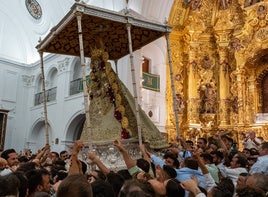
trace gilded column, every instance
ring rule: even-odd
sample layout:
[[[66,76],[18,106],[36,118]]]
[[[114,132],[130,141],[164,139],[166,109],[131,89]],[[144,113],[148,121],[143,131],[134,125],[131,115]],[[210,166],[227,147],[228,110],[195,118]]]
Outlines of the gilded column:
[[[238,125],[244,125],[245,121],[245,91],[244,87],[245,79],[245,70],[240,68],[238,68],[236,72],[237,85],[237,89],[238,105]]]
[[[229,69],[230,69],[228,56],[229,36],[230,31],[217,31],[216,34],[218,48],[219,60],[218,81],[218,101],[219,103],[217,112],[218,118],[218,123],[220,128],[226,128],[226,126],[230,125],[230,116],[229,111],[230,113],[229,107],[230,109],[229,102],[229,98],[230,94],[229,92],[230,86]]]
[[[258,112],[258,96],[256,85],[256,80],[255,73],[253,74],[252,72],[252,76],[247,80],[247,100],[246,104],[247,108],[247,113],[246,118],[247,116],[246,122],[250,124],[254,123],[254,120],[255,116]]]
[[[236,69],[234,73],[236,77],[237,93],[237,126],[241,127],[241,126],[243,127],[245,123],[246,102],[245,85],[245,68],[244,70],[246,60],[244,51],[240,50],[242,51],[238,51],[235,53],[236,63]]]
[[[194,35],[194,32],[190,32],[191,40],[194,40],[189,42],[189,56],[187,68],[187,86],[188,84],[187,93],[187,98],[188,96],[187,103],[187,118],[188,126],[191,127],[195,127],[196,124],[200,124],[199,117],[199,106],[200,100],[198,92],[198,64],[198,55],[199,43],[194,41],[198,39],[193,39],[193,37],[198,35]]]

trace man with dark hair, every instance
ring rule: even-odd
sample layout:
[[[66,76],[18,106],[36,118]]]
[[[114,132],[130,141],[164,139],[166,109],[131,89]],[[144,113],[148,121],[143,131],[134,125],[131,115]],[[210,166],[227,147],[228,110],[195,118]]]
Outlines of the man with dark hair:
[[[8,149],[4,151],[3,151],[1,155],[1,157],[5,159],[7,162],[9,167],[11,168],[18,165],[19,163],[18,157],[16,151],[13,149]]]
[[[20,181],[19,180],[16,176],[17,175],[11,174],[7,174],[9,175],[1,176],[0,177],[0,196],[3,197],[7,197],[18,196],[19,190]]]
[[[255,173],[255,174],[248,176],[248,178],[246,180],[246,186],[254,186],[262,190],[266,193],[268,194],[268,176],[260,173]]]
[[[259,150],[259,156],[255,164],[254,163],[250,170],[250,174],[258,173],[262,173],[266,175],[268,175],[268,142],[264,142],[260,145]]]
[[[67,151],[65,150],[64,150],[60,152],[60,159],[64,161],[67,159],[69,159],[69,155]]]
[[[207,144],[207,140],[205,138],[201,137],[197,139],[197,147],[198,149],[202,149],[204,151],[206,148]]]
[[[88,181],[87,180],[84,175],[80,174],[72,174],[74,175],[70,175],[62,181],[60,185],[56,194],[57,197],[93,197],[92,188]]]
[[[50,176],[48,171],[44,169],[38,169],[36,170],[31,170],[27,172],[26,173],[26,177],[28,178],[29,186],[29,196],[31,197],[37,194],[37,193],[44,192],[49,194],[50,190]]]
[[[204,153],[200,155],[203,160],[206,167],[209,172],[216,183],[220,182],[219,181],[219,171],[217,167],[213,162],[213,157],[209,154],[204,154]]]
[[[52,162],[53,163],[54,163],[60,159],[59,154],[57,152],[53,151],[50,153],[50,158]]]
[[[247,159],[243,156],[238,155],[233,157],[231,162],[230,163],[230,167],[225,167],[225,169],[226,177],[231,179],[232,180],[234,185],[236,186],[239,174],[243,173],[247,173],[248,172],[246,168],[247,164]]]

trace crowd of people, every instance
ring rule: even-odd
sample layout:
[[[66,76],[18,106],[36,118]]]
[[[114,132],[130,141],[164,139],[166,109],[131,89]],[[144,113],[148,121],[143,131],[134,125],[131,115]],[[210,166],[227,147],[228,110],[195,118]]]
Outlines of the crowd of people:
[[[142,158],[134,159],[131,157],[123,143],[119,140],[114,140],[114,145],[120,153],[125,163],[126,168],[115,171],[106,166],[94,151],[89,151],[87,157],[97,168],[89,168],[85,162],[79,159],[79,153],[84,146],[83,142],[79,140],[75,142],[70,152],[64,151],[58,153],[50,150],[50,146],[47,145],[35,154],[31,154],[30,149],[23,154],[19,154],[13,149],[7,149],[0,152],[0,196],[39,197],[115,197],[130,197],[134,196],[157,197],[186,197],[191,196],[202,197],[206,196],[219,197],[231,197],[235,196],[242,197],[268,197],[268,142],[256,136],[255,131],[244,133],[243,150],[238,150],[236,144],[233,139],[224,132],[220,132],[215,135],[208,138],[199,137],[195,143],[190,140],[179,139],[177,143],[171,143],[161,156],[157,152],[150,149],[144,143],[139,147],[142,154]]]

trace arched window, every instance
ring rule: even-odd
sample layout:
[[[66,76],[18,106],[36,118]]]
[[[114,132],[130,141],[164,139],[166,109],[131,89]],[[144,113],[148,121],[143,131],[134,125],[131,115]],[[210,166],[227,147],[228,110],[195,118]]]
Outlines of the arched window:
[[[40,104],[43,103],[43,98],[42,85],[42,81],[41,76],[40,74],[37,78],[36,83],[35,93],[34,104],[35,106]]]
[[[73,68],[72,77],[71,75],[70,90],[70,95],[72,95],[82,92],[83,88],[82,90],[82,70],[80,58],[79,60],[78,57]]]
[[[58,72],[57,70],[55,67],[51,69],[48,74],[46,85],[47,86],[46,88],[46,92],[47,102],[56,100],[57,84],[57,80],[58,74],[57,76]]]

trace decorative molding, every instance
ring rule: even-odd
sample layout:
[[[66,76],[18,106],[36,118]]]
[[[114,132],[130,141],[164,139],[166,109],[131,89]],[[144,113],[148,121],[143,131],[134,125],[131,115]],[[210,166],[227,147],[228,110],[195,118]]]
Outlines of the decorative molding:
[[[34,81],[35,76],[33,75],[22,75],[22,77],[23,85],[27,87],[32,86]]]
[[[65,58],[64,60],[58,61],[58,70],[59,72],[63,72],[66,71],[70,62],[70,58]]]

